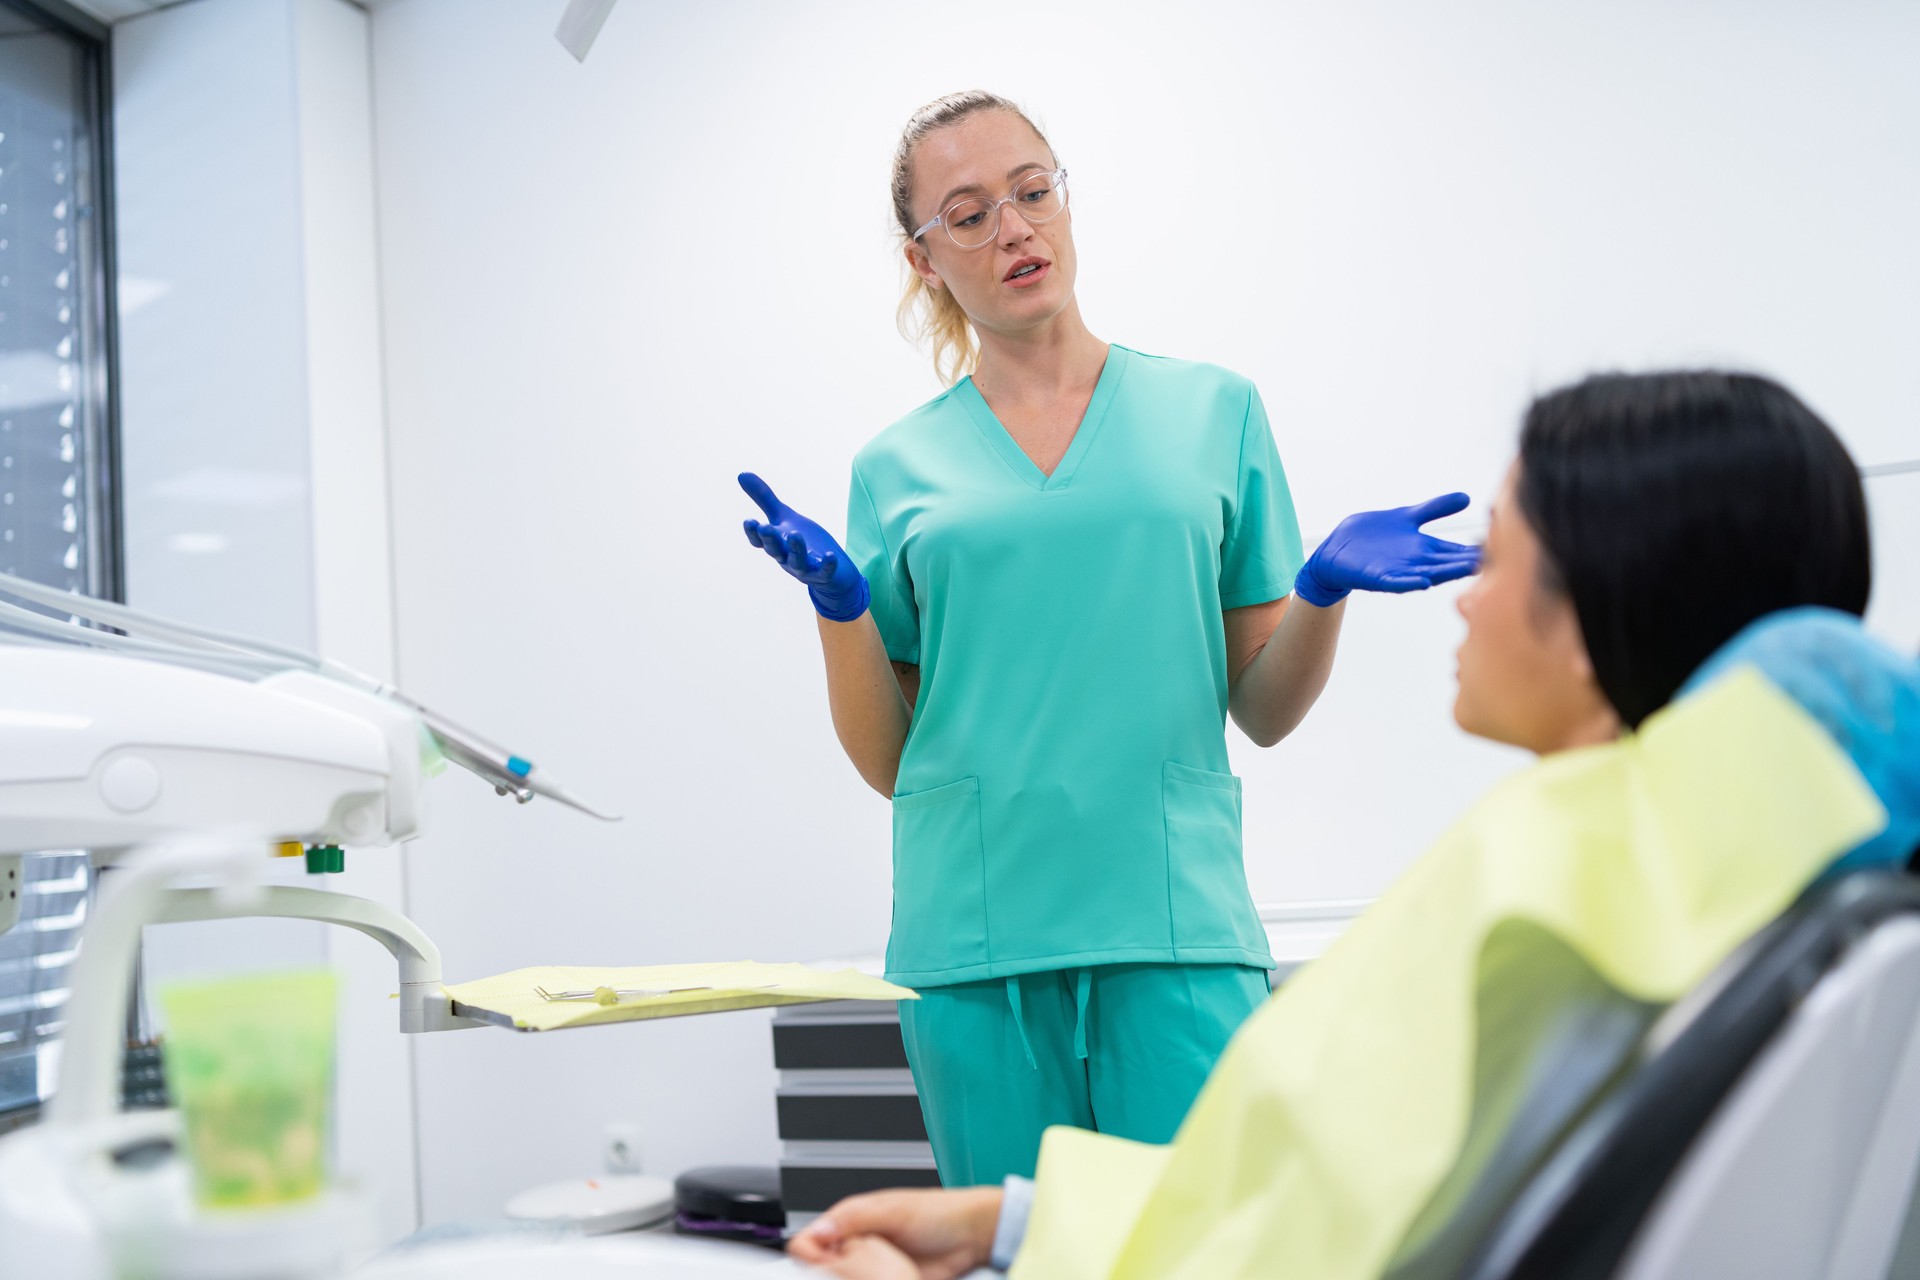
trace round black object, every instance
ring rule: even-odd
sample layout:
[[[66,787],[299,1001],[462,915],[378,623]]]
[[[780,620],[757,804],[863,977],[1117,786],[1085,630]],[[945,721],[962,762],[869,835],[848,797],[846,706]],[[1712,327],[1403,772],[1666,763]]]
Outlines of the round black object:
[[[766,1166],[706,1166],[685,1171],[675,1180],[676,1228],[683,1233],[766,1242],[776,1242],[786,1226],[778,1169]]]
[[[782,1203],[779,1170],[769,1166],[707,1166],[684,1171],[675,1181],[676,1209],[704,1217],[768,1225],[784,1225],[785,1215]]]

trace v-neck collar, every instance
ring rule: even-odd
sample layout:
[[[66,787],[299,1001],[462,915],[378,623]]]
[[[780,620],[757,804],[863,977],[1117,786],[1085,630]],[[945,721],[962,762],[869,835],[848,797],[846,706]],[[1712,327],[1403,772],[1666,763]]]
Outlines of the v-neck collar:
[[[988,446],[995,450],[1013,473],[1034,488],[1045,492],[1065,489],[1090,448],[1125,371],[1129,353],[1118,344],[1109,344],[1107,357],[1092,394],[1068,448],[1050,475],[1043,473],[1000,422],[974,384],[971,375],[961,381],[955,389],[970,418]]]

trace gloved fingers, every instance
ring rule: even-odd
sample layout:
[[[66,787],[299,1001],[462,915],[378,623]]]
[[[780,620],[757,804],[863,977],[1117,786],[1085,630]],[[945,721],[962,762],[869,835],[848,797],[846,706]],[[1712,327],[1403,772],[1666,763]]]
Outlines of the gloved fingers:
[[[785,543],[781,532],[776,528],[760,524],[757,529],[761,547],[769,556],[784,567],[785,561]]]
[[[1478,556],[1481,552],[1479,545],[1458,543],[1421,534],[1419,544],[1423,553],[1436,556],[1450,556],[1469,555]]]
[[[1399,569],[1377,575],[1367,584],[1367,589],[1383,593],[1398,594],[1424,590],[1432,585],[1432,580],[1426,573],[1408,569]]]
[[[750,535],[765,553],[777,562],[784,562],[784,540],[779,530],[773,527],[756,523],[750,531]]]
[[[1468,552],[1418,555],[1409,559],[1408,564],[1421,570],[1430,572],[1435,569],[1445,567],[1465,566],[1470,571],[1478,568],[1482,558],[1476,549]]]
[[[1481,559],[1477,549],[1468,554],[1431,556],[1419,555],[1391,565],[1378,568],[1370,575],[1377,590],[1401,592],[1425,589],[1470,576],[1479,570]]]
[[[769,523],[779,523],[787,510],[766,483],[754,473],[742,472],[737,478],[741,488],[760,507]]]
[[[1438,585],[1468,577],[1478,572],[1479,564],[1478,559],[1440,562],[1427,567],[1424,571],[1429,580],[1430,585]]]
[[[818,554],[809,552],[799,559],[796,575],[810,585],[824,585],[830,577],[830,570],[828,566],[832,559],[832,552]]]
[[[831,581],[837,571],[839,564],[839,557],[835,551],[830,550],[817,557],[809,559],[809,576],[822,584]]]
[[[785,545],[782,534],[777,528],[748,520],[745,525],[749,539],[777,562],[784,564],[785,554]]]
[[[1462,492],[1453,492],[1401,509],[1408,512],[1414,524],[1419,525],[1464,511],[1471,503],[1470,495]]]
[[[789,532],[785,537],[783,545],[782,564],[792,573],[799,577],[805,573],[808,562],[808,551],[805,537],[800,532]]]
[[[1397,589],[1420,589],[1468,577],[1478,571],[1477,563],[1462,561],[1442,562],[1423,562],[1398,565],[1388,572],[1378,575],[1381,581],[1400,581],[1408,579],[1420,579],[1417,587],[1401,587]]]

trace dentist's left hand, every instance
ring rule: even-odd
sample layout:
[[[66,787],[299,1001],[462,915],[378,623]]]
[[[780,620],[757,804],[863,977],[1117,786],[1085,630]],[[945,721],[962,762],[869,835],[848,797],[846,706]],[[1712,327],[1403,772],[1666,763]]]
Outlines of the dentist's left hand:
[[[793,577],[806,584],[817,613],[831,621],[848,622],[858,619],[869,608],[870,592],[867,581],[838,542],[819,525],[783,504],[764,481],[754,473],[740,473],[738,480],[743,490],[763,511],[765,522],[748,519],[742,523],[749,542],[762,549]]]
[[[1340,602],[1353,590],[1396,593],[1422,590],[1478,572],[1481,548],[1440,539],[1422,533],[1420,525],[1465,511],[1471,501],[1465,493],[1452,493],[1407,507],[1348,515],[1313,553],[1295,578],[1295,594],[1310,605],[1324,609]]]

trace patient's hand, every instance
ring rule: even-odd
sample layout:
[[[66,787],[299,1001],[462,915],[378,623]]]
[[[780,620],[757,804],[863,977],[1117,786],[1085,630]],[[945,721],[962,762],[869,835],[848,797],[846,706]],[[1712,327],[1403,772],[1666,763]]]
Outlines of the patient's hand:
[[[898,1248],[878,1236],[861,1236],[845,1241],[826,1257],[815,1263],[830,1273],[845,1280],[921,1280],[929,1274]]]
[[[988,1263],[1002,1200],[999,1187],[956,1190],[894,1190],[855,1196],[839,1203],[793,1238],[788,1247],[793,1256],[850,1280],[952,1280]]]

